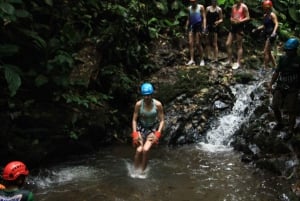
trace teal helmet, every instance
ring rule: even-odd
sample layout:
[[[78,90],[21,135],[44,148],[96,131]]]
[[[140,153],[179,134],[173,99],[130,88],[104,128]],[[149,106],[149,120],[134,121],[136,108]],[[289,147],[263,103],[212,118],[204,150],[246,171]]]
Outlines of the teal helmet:
[[[291,38],[287,40],[284,45],[284,49],[287,50],[296,50],[298,48],[299,44],[299,43],[298,39],[294,38]]]
[[[154,90],[154,89],[152,85],[153,84],[147,83],[145,83],[141,85],[141,94],[144,95],[149,95],[153,94]]]

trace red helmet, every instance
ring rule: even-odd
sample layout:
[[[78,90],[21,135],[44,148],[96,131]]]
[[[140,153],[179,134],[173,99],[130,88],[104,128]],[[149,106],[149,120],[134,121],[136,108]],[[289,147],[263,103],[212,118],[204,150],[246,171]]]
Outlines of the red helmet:
[[[272,1],[268,0],[265,0],[263,3],[263,8],[272,8],[273,6]]]
[[[29,173],[29,172],[25,164],[19,161],[13,161],[9,163],[4,167],[2,178],[5,180],[12,181],[17,179],[20,175],[25,175],[26,177]]]

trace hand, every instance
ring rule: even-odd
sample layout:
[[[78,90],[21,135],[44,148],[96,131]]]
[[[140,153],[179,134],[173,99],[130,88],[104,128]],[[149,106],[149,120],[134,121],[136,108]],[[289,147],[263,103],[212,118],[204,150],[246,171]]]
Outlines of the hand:
[[[132,143],[133,147],[136,147],[140,145],[139,137],[140,137],[139,133],[137,131],[133,131],[135,132],[132,132]]]
[[[154,141],[154,143],[158,144],[159,140],[159,139],[161,136],[161,132],[157,131],[156,130],[154,134],[156,138]]]
[[[139,139],[133,139],[132,144],[133,147],[137,147],[140,146],[140,142]]]
[[[276,33],[272,33],[270,37],[272,38],[276,36]]]

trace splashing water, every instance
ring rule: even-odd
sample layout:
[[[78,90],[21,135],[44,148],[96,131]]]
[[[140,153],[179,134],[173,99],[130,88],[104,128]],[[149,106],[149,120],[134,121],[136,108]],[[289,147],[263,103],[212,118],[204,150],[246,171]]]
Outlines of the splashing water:
[[[231,141],[234,134],[240,127],[250,116],[258,104],[260,100],[255,96],[251,96],[251,94],[256,95],[255,91],[260,88],[262,83],[258,84],[250,85],[244,85],[238,84],[231,88],[232,92],[236,96],[236,101],[234,105],[230,114],[221,117],[217,121],[211,128],[207,133],[206,142],[199,142],[200,149],[211,152],[228,151],[233,150],[230,146]]]
[[[127,169],[128,171],[128,175],[132,178],[145,179],[149,176],[148,175],[150,169],[149,167],[145,169],[147,170],[143,171],[139,169],[135,169],[133,165],[131,164],[133,163],[126,162]]]

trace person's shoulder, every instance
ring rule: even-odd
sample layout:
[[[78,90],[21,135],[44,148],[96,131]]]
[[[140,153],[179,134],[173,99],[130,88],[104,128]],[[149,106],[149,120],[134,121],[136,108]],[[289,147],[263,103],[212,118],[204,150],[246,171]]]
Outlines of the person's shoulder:
[[[241,5],[244,9],[248,9],[248,7],[245,3],[241,3]]]
[[[162,106],[162,105],[161,101],[157,100],[158,99],[153,99],[154,102],[156,106]]]
[[[135,104],[135,106],[141,106],[142,102],[142,99],[138,100]]]

